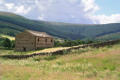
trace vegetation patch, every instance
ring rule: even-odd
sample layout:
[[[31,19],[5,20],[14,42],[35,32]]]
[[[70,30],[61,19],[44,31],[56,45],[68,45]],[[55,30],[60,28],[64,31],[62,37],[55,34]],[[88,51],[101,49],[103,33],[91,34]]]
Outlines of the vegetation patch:
[[[53,56],[50,56],[43,58],[48,61],[53,60],[57,58],[54,54]]]

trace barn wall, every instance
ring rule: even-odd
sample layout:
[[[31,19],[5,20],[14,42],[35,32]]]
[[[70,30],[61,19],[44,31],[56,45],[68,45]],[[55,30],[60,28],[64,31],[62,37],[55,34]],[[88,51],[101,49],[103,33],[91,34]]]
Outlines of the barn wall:
[[[39,48],[52,47],[54,46],[54,39],[50,37],[36,37],[36,48],[38,49]]]
[[[53,47],[54,45],[54,39],[51,37],[41,37],[35,36],[30,33],[26,31],[24,32],[23,32],[17,35],[16,37],[16,41],[15,44],[16,42],[15,47],[15,51],[28,51],[35,50],[41,48]]]
[[[24,32],[16,36],[16,42],[15,47],[15,51],[26,51],[35,50],[35,36],[33,36],[30,34],[26,32]]]

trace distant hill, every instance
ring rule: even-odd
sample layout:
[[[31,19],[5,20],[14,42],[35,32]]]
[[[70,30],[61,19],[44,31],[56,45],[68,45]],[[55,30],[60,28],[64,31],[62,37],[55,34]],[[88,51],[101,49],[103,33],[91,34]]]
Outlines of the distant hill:
[[[101,36],[100,37],[96,37],[97,40],[113,40],[120,39],[120,32],[116,32],[118,33],[113,33]]]
[[[99,24],[93,25],[85,24],[87,25],[83,24],[74,24],[66,23],[50,22],[43,21],[31,20],[26,18],[12,13],[4,12],[0,12],[0,34],[11,35],[9,36],[14,36],[18,33],[24,31],[26,29],[34,30],[42,32],[47,32],[47,33],[56,37],[67,39],[74,39],[72,40],[81,39],[94,39],[99,37],[99,39],[102,37],[110,34],[111,36],[115,36],[113,35],[111,34],[115,34],[117,33],[116,37],[114,38],[116,39],[120,38],[118,31],[119,33],[120,31],[120,23],[106,24]],[[109,39],[109,36],[107,36],[107,39]]]

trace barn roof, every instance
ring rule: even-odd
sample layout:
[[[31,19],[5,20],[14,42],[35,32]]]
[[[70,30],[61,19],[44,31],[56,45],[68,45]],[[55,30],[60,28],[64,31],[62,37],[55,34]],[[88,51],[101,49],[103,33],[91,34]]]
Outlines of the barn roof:
[[[44,37],[53,37],[44,32],[40,32],[31,30],[25,30],[35,36]]]

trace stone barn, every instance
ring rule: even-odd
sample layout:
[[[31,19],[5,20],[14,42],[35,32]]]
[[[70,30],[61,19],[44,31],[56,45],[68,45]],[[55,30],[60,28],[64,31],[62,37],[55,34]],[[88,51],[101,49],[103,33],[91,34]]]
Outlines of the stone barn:
[[[43,48],[53,47],[54,45],[54,41],[53,37],[44,32],[41,32],[29,30],[25,30],[25,31],[17,35],[16,36],[15,41],[16,39],[15,44],[15,51],[29,51],[38,49]]]

